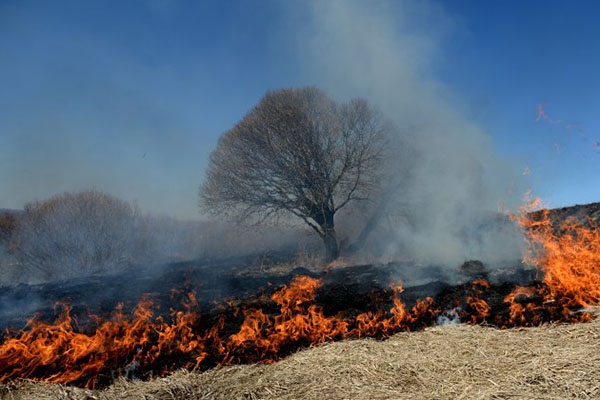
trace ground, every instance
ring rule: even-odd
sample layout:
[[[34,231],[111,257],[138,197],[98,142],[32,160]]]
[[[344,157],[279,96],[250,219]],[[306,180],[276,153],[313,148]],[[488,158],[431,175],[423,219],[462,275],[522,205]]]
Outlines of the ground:
[[[157,399],[478,399],[531,399],[600,398],[600,321],[597,313],[591,323],[581,324],[556,324],[533,328],[500,329],[481,325],[447,325],[428,328],[420,332],[401,333],[382,341],[371,339],[349,340],[298,351],[274,364],[248,365],[214,368],[207,371],[180,371],[166,377],[142,381],[112,380],[119,374],[103,371],[103,379],[113,384],[100,390],[93,390],[22,380],[0,386],[0,399]],[[371,293],[374,288],[385,288],[392,277],[390,271],[414,270],[410,264],[344,267],[315,271],[304,268],[278,270],[277,263],[259,262],[256,270],[248,270],[246,261],[241,260],[242,270],[228,267],[221,270],[211,263],[203,264],[192,262],[174,264],[156,274],[131,272],[127,280],[121,274],[118,281],[128,288],[133,282],[148,280],[145,285],[135,285],[167,302],[174,283],[187,282],[208,305],[211,299],[230,295],[243,299],[248,295],[289,283],[294,274],[314,274],[324,279],[324,289],[317,294],[317,301],[328,307],[336,304],[365,303],[356,293]],[[105,307],[108,300],[116,301],[113,293],[126,294],[134,301],[140,293],[123,291],[103,278],[63,284],[5,289],[0,299],[11,305],[36,288],[35,297],[48,300],[66,290],[75,299],[78,293],[89,293],[93,287],[101,294],[97,303]],[[445,275],[433,269],[424,274],[435,282],[422,282],[421,277],[412,277],[414,281],[402,295],[410,300],[436,288],[442,305],[453,303],[451,294],[464,297],[473,291],[470,284],[438,288]],[[489,273],[475,262],[468,262],[455,272],[469,280]],[[591,222],[597,220],[600,204],[570,208]],[[502,276],[512,283],[532,279],[525,271],[509,267],[510,274]],[[497,295],[486,298],[505,305],[501,283],[492,287]],[[560,220],[561,209],[550,216]],[[20,313],[10,318],[24,318]],[[107,286],[116,290],[107,293]]]

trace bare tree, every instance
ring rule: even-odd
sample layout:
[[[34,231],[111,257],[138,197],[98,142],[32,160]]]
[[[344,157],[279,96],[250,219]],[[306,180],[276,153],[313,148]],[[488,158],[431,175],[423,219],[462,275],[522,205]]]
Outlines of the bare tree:
[[[339,105],[314,86],[296,89],[286,89],[269,92],[260,101],[236,126],[223,134],[211,155],[206,178],[200,190],[200,205],[206,211],[213,214],[226,213],[244,218],[255,217],[263,219],[288,213],[298,217],[318,233],[324,243],[328,261],[337,258],[339,254],[334,217],[339,210],[354,202],[368,200],[377,186],[377,176],[387,133],[391,126],[362,99],[355,99]]]

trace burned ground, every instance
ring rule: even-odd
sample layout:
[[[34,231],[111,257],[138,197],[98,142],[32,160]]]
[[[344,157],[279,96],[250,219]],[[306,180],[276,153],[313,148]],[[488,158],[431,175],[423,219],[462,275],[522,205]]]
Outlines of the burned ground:
[[[271,271],[270,266],[291,261],[283,255],[271,259],[271,265],[262,263],[261,270],[254,268],[254,272],[247,266],[256,265],[257,256],[240,257],[218,260],[201,260],[129,270],[119,275],[96,276],[38,285],[22,285],[3,287],[0,293],[0,330],[11,328],[21,329],[35,313],[46,321],[52,321],[62,311],[56,304],[64,304],[72,307],[72,314],[83,326],[87,315],[106,317],[122,302],[129,311],[146,295],[166,313],[172,308],[178,309],[183,295],[194,291],[198,304],[198,312],[209,315],[222,312],[219,304],[249,305],[257,303],[291,281],[296,276],[307,276],[324,280],[317,294],[316,303],[323,308],[326,315],[333,315],[341,311],[363,312],[389,305],[389,284],[402,282],[405,289],[402,298],[410,308],[418,300],[429,296],[441,299],[440,306],[450,308],[456,300],[450,298],[464,295],[470,289],[470,281],[481,276],[480,271],[465,270],[473,261],[453,270],[434,266],[425,267],[411,262],[360,265],[314,271],[301,265],[288,264],[287,270]],[[493,291],[498,291],[499,296],[505,295],[506,289],[511,284],[526,284],[535,279],[535,271],[520,264],[518,259],[508,263],[505,269],[492,271]]]
[[[2,295],[2,319],[5,327],[13,327],[5,332],[5,344],[11,342],[5,353],[0,353],[8,366],[2,371],[4,383],[22,376],[42,380],[49,378],[79,386],[106,387],[119,377],[147,379],[164,375],[183,367],[201,370],[232,364],[278,361],[301,349],[336,340],[369,337],[385,340],[399,331],[418,331],[443,322],[465,322],[503,327],[548,325],[556,321],[589,321],[592,317],[588,310],[583,310],[579,297],[563,296],[548,286],[537,270],[513,261],[490,268],[480,261],[472,260],[454,268],[419,265],[411,261],[330,267],[318,269],[305,265],[285,263],[285,256],[271,256],[268,263],[264,257],[205,260],[142,268],[116,276],[102,276],[51,284],[5,288]],[[33,328],[35,339],[43,346],[55,337],[69,336],[79,342],[94,342],[93,346],[68,362],[73,371],[64,375],[62,357],[70,357],[69,342],[60,338],[55,361],[37,363],[37,357],[26,350],[28,342],[19,340]],[[105,360],[100,349],[129,334],[128,330],[139,336]],[[21,333],[28,316],[13,311],[17,306],[31,304],[41,315]],[[47,331],[37,331],[40,321],[51,322],[57,323]],[[104,343],[97,348],[96,340],[99,327]],[[12,354],[26,356],[25,367],[21,368],[20,359]],[[51,307],[57,302],[64,304],[56,308]],[[71,310],[66,320],[64,309]]]
[[[465,275],[462,282],[456,280],[452,284],[444,280],[444,270],[434,267],[422,268],[423,275],[412,273],[413,286],[408,286],[400,293],[390,286],[414,266],[409,263],[353,266],[316,272],[300,266],[285,274],[268,274],[252,275],[229,266],[224,274],[213,268],[210,276],[196,263],[180,263],[163,270],[169,272],[168,277],[140,273],[118,277],[101,277],[83,282],[72,282],[28,288],[22,285],[4,293],[4,302],[27,301],[22,295],[35,296],[40,304],[62,304],[57,307],[40,307],[40,315],[26,327],[25,332],[31,329],[42,346],[54,337],[57,343],[64,343],[63,332],[74,341],[79,333],[111,342],[129,330],[141,340],[125,347],[106,350],[114,352],[110,358],[97,365],[96,350],[72,360],[38,364],[32,359],[27,370],[14,375],[10,370],[19,366],[0,368],[7,381],[26,372],[28,378],[43,379],[52,376],[78,386],[104,387],[111,384],[118,376],[146,379],[191,366],[204,370],[220,365],[275,361],[320,342],[368,336],[382,340],[399,331],[422,329],[440,322],[440,317],[445,309],[470,322],[508,321],[509,306],[503,301],[517,282],[525,284],[533,277],[532,270],[518,267],[493,275],[494,282],[479,293],[473,283],[474,276]],[[138,355],[157,351],[152,341],[172,332],[180,332],[191,346],[190,333],[202,340],[199,349],[183,350],[175,343],[166,348],[159,344],[160,353],[143,362],[138,361]],[[303,293],[287,307],[276,296],[292,288],[294,281],[315,282],[316,293]],[[19,343],[21,332],[16,327],[24,327],[27,322],[24,315],[11,315],[7,320],[6,342]],[[469,299],[474,295],[485,299],[494,312],[480,321],[472,315],[479,315],[479,310],[472,307]],[[285,338],[273,346],[267,342],[279,336],[277,325],[281,323],[293,332],[298,329],[297,337]],[[72,378],[62,377],[65,362],[71,365],[67,370],[92,367],[93,371]],[[259,324],[263,327],[236,345],[231,341],[254,324]],[[116,321],[111,334],[117,335],[113,340],[105,336],[103,321]],[[295,327],[297,317],[309,325],[323,323],[323,333],[319,326]],[[123,317],[116,317],[117,298],[123,302]],[[58,359],[68,355],[68,348],[56,348]],[[193,307],[186,306],[191,291],[195,292]],[[2,356],[5,362],[11,362],[12,349]],[[147,308],[136,305],[141,296],[141,304],[152,304]],[[258,311],[261,320],[251,322]],[[408,318],[401,317],[405,308]]]

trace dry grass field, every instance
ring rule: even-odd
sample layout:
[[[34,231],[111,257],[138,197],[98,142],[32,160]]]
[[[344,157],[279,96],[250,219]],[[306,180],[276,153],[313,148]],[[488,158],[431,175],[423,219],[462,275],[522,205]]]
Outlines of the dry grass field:
[[[482,326],[460,325],[435,327],[419,332],[398,334],[385,341],[366,339],[331,343],[298,352],[278,363],[266,365],[247,365],[218,368],[201,373],[181,371],[168,377],[145,381],[117,381],[113,386],[97,391],[29,381],[22,381],[0,387],[0,399],[71,399],[76,400],[111,399],[332,399],[600,399],[600,320],[596,319],[590,323],[501,330]]]

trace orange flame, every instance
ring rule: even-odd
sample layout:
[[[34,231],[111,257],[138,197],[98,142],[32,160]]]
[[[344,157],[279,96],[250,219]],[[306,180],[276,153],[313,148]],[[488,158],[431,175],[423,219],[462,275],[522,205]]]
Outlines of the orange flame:
[[[161,376],[180,367],[197,368],[209,357],[217,364],[225,365],[237,362],[274,362],[296,343],[311,346],[336,339],[369,336],[387,336],[400,330],[407,330],[420,321],[431,320],[436,313],[432,298],[420,301],[409,311],[397,296],[403,291],[400,285],[393,285],[393,306],[388,312],[364,313],[352,318],[344,318],[338,315],[326,316],[320,307],[314,304],[317,289],[322,285],[322,280],[301,276],[272,295],[272,300],[279,308],[279,314],[272,317],[260,309],[242,310],[244,318],[236,333],[224,336],[225,319],[223,314],[211,328],[203,332],[198,330],[200,315],[193,310],[198,306],[194,294],[189,294],[183,311],[171,310],[171,323],[166,323],[161,316],[155,317],[152,308],[152,302],[146,297],[135,308],[131,321],[124,316],[122,304],[118,307],[111,320],[102,322],[92,333],[77,332],[70,307],[63,305],[61,314],[53,324],[33,319],[29,321],[27,328],[13,336],[7,330],[5,340],[0,346],[0,382],[20,378],[42,379],[46,381],[95,387],[103,379],[115,375],[134,375],[137,370],[150,371]],[[195,362],[178,363],[174,361],[188,354]]]
[[[580,222],[573,218],[569,218],[555,226],[551,220],[548,209],[543,209],[533,216],[528,218],[518,218],[517,220],[526,230],[526,241],[528,245],[528,250],[524,256],[524,262],[539,266],[544,274],[543,282],[547,285],[550,291],[550,296],[557,296],[569,298],[574,306],[586,307],[597,304],[600,300],[600,231],[594,221]],[[535,200],[533,204],[540,204],[540,200]]]
[[[574,310],[597,305],[600,301],[600,230],[595,222],[590,220],[583,222],[570,218],[560,222],[554,222],[548,209],[532,212],[541,207],[542,203],[538,197],[523,207],[520,213],[512,216],[524,229],[527,248],[523,256],[523,261],[540,269],[543,274],[542,287],[530,288],[518,287],[504,299],[510,306],[510,323],[518,325],[537,325],[543,322],[542,307],[534,302],[524,301],[536,297],[543,299],[543,311],[551,314],[549,318],[570,321],[586,321],[592,317],[588,312],[577,314]]]
[[[465,299],[470,309],[474,311],[470,315],[470,322],[474,324],[485,322],[487,317],[492,309],[485,300],[481,297],[486,290],[490,288],[490,284],[484,279],[480,278],[473,281],[472,286],[472,290],[473,294]]]
[[[53,324],[32,318],[24,330],[15,333],[7,330],[0,346],[0,383],[17,378],[28,378],[91,387],[112,382],[115,376],[162,375],[180,368],[195,368],[245,362],[274,362],[299,347],[307,347],[338,339],[370,337],[384,338],[400,331],[412,330],[431,325],[442,312],[433,299],[417,300],[411,308],[400,299],[404,288],[399,284],[392,284],[384,300],[390,304],[390,308],[350,315],[342,314],[328,315],[315,303],[323,280],[300,276],[264,300],[266,308],[236,308],[233,300],[221,306],[219,316],[207,321],[201,320],[195,295],[191,293],[185,297],[182,310],[170,310],[170,319],[155,315],[151,300],[147,296],[134,308],[132,318],[125,317],[123,304],[119,305],[110,320],[95,319],[95,329],[80,329],[68,305],[60,305],[62,312]],[[542,202],[536,198],[513,217],[524,229],[528,249],[524,255],[524,261],[539,268],[544,277],[538,285],[527,287],[518,286],[504,298],[504,311],[493,310],[489,303],[492,287],[485,279],[476,279],[465,290],[468,294],[459,308],[461,320],[471,323],[494,323],[500,326],[534,326],[554,320],[569,321],[588,321],[592,315],[579,309],[596,305],[600,300],[600,231],[594,221],[578,222],[572,219],[557,223],[549,210],[531,211],[540,208]]]

